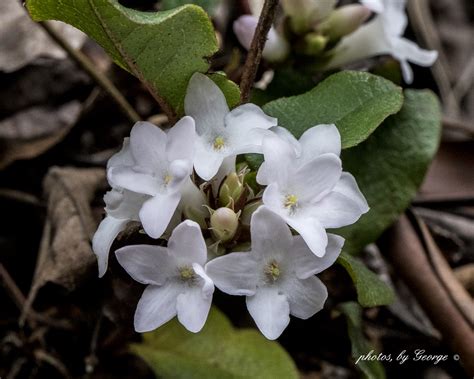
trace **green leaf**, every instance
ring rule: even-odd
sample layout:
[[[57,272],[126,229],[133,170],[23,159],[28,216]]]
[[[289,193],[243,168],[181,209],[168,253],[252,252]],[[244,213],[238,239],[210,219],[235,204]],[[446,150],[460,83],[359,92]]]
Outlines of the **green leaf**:
[[[401,89],[388,80],[368,73],[346,71],[332,75],[310,91],[304,94],[280,99],[267,103],[263,108],[265,112],[279,120],[279,125],[285,127],[298,138],[309,128],[319,124],[326,124],[335,123],[341,135],[343,148],[348,148],[356,145],[365,140],[382,122],[385,118],[399,111],[403,101]]]
[[[205,326],[201,332],[194,334],[187,331],[175,319],[153,332],[144,334],[144,343],[132,345],[132,351],[144,359],[153,370],[158,377],[165,379],[183,379],[187,378],[200,379],[242,379],[246,378],[267,379],[287,379],[298,378],[298,373],[292,360],[277,342],[267,340],[258,331],[251,329],[235,329],[227,318],[216,308],[212,308]]]
[[[336,233],[341,234],[346,238],[345,251],[352,253],[357,253],[366,245],[375,241],[386,228],[390,226],[409,205],[421,184],[428,167],[438,149],[441,127],[441,117],[439,104],[436,96],[429,91],[406,90],[404,106],[398,114],[389,118],[363,144],[342,152],[343,169],[353,174],[370,207],[370,211],[362,217],[356,224],[337,230]]]
[[[372,307],[391,304],[394,301],[395,295],[391,287],[378,278],[378,276],[367,268],[362,262],[348,254],[343,252],[338,258],[337,262],[344,267],[351,277],[354,283],[357,293],[359,303],[364,307]]]
[[[356,363],[360,356],[369,354],[374,356],[374,349],[364,336],[362,318],[362,309],[356,302],[347,302],[339,305],[339,308],[346,317],[348,332],[351,342],[352,356]],[[378,360],[364,360],[360,359],[356,365],[364,374],[366,378],[373,379],[383,379],[386,377],[383,365]]]
[[[194,5],[187,5],[173,10],[160,12],[141,12],[124,7],[116,0],[27,0],[27,7],[33,19],[39,21],[54,19],[68,23],[83,31],[100,44],[111,56],[115,62],[139,78],[154,95],[164,110],[168,113],[182,115],[184,97],[188,81],[194,72],[206,72],[209,67],[208,57],[212,56],[218,49],[217,42],[212,24],[203,9]]]
[[[221,2],[221,0],[194,0],[190,1],[182,0],[163,0],[161,3],[161,10],[169,10],[183,5],[190,4],[194,4],[201,7],[208,13],[213,16],[217,8]]]

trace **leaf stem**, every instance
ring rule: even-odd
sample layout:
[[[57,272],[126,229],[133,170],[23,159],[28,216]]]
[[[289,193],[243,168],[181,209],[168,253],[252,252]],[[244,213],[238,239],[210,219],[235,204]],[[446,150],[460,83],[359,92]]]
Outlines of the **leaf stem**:
[[[268,33],[272,25],[276,12],[278,4],[278,0],[265,0],[263,7],[252,41],[244,66],[240,85],[241,91],[241,103],[249,102],[250,92],[253,85],[261,58],[265,43],[266,42]]]
[[[122,111],[128,118],[131,122],[136,122],[141,120],[140,116],[111,81],[111,80],[95,68],[91,60],[84,54],[78,50],[74,49],[67,41],[46,22],[38,23],[54,41],[65,50],[74,61],[115,101]]]

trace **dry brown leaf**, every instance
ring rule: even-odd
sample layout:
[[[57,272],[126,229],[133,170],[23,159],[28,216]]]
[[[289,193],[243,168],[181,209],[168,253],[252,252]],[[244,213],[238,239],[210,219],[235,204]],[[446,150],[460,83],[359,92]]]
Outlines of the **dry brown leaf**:
[[[474,166],[474,142],[443,142],[428,172],[417,196],[416,201],[424,202],[441,201],[450,201],[470,199],[474,198],[474,175],[472,175],[472,169]]]
[[[93,200],[97,191],[103,191],[106,185],[104,169],[85,169],[52,167],[44,180],[44,190],[48,203],[46,220],[37,263],[32,285],[24,311],[24,315],[31,306],[40,288],[49,282],[61,286],[70,291],[79,286],[93,271],[97,262],[91,250],[91,240],[99,221],[94,218],[90,204]]]
[[[66,54],[45,32],[40,26],[33,22],[19,0],[2,0],[0,3],[0,71],[12,72],[21,68],[40,56],[46,56],[56,58],[65,58]],[[74,47],[79,48],[85,42],[86,38],[85,34],[78,30],[70,26],[60,22],[55,21],[50,24]]]
[[[68,133],[77,120],[81,112],[82,107],[80,102],[76,101],[72,101],[56,108],[37,106],[18,113],[0,122],[0,170],[17,160],[22,159],[31,159],[41,154],[62,140]]]

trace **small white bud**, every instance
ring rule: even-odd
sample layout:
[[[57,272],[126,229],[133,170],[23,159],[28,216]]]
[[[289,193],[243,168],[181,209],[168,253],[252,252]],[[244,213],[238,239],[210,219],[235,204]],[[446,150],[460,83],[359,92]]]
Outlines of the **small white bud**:
[[[216,210],[212,213],[210,220],[210,229],[212,234],[215,239],[222,242],[226,242],[231,240],[235,235],[238,229],[240,212],[236,213],[229,208],[224,207]]]

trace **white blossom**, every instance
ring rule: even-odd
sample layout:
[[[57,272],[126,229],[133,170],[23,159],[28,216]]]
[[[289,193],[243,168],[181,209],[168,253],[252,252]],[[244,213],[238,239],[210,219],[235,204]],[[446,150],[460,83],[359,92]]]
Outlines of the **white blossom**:
[[[221,291],[233,295],[247,296],[246,301],[247,307],[257,326],[268,339],[277,339],[288,324],[290,314],[301,319],[307,319],[322,309],[327,297],[326,287],[315,275],[332,265],[339,255],[344,242],[342,237],[329,234],[326,254],[321,259],[311,253],[301,236],[293,236],[290,230],[283,220],[265,207],[261,207],[252,215],[251,226],[251,251],[231,253],[214,259],[206,264],[206,272]]]
[[[97,255],[98,265],[99,277],[103,276],[107,270],[109,251],[112,244],[117,236],[126,226],[129,221],[139,221],[139,211],[145,201],[151,198],[147,195],[140,194],[123,189],[111,182],[112,189],[106,193],[104,197],[106,216],[102,221],[93,237],[92,244],[93,252]],[[126,138],[120,151],[110,158],[108,163],[108,167],[115,165],[130,165],[134,162],[130,152],[129,139]]]
[[[363,1],[363,4],[371,8],[380,12],[374,19],[363,25],[353,33],[343,38],[334,50],[332,54],[333,58],[328,63],[327,68],[336,68],[356,61],[362,59],[385,54],[391,55],[400,62],[404,79],[409,85],[413,80],[413,72],[408,62],[427,67],[431,66],[437,58],[437,52],[422,49],[415,43],[402,37],[407,25],[407,17],[405,11],[405,0],[388,0],[378,1]]]
[[[209,180],[217,174],[224,160],[229,157],[231,162],[237,154],[261,152],[262,138],[272,132],[266,130],[277,124],[277,119],[268,116],[257,106],[253,104],[244,104],[230,111],[223,93],[213,81],[203,74],[195,73],[189,83],[185,99],[185,112],[195,120],[197,134],[194,167],[198,175],[205,180]]]
[[[205,242],[198,224],[187,219],[175,228],[168,242],[168,247],[144,245],[126,246],[116,251],[116,256],[119,263],[136,281],[148,285],[145,290],[137,306],[134,321],[135,330],[140,333],[153,330],[167,322],[177,315],[179,322],[191,332],[197,332],[201,330],[205,323],[210,309],[214,287],[212,280],[208,277],[203,268],[207,260],[207,250]]]
[[[159,238],[166,229],[181,199],[181,191],[185,183],[191,174],[194,155],[195,130],[194,121],[191,117],[184,117],[174,126],[166,132],[147,122],[138,122],[132,129],[130,139],[130,154],[132,163],[113,162],[108,169],[108,180],[123,189],[151,197],[139,209],[139,218],[147,234],[154,238]]]
[[[366,200],[360,191],[354,178],[351,174],[342,171],[342,164],[339,156],[341,148],[340,135],[335,125],[319,125],[307,130],[298,141],[286,130],[278,127],[277,135],[265,137],[263,144],[264,161],[257,175],[257,181],[261,184],[267,186],[263,194],[263,204],[284,219],[288,224],[300,234],[314,254],[318,256],[324,255],[327,243],[326,228],[337,228],[355,223],[369,209]]]

